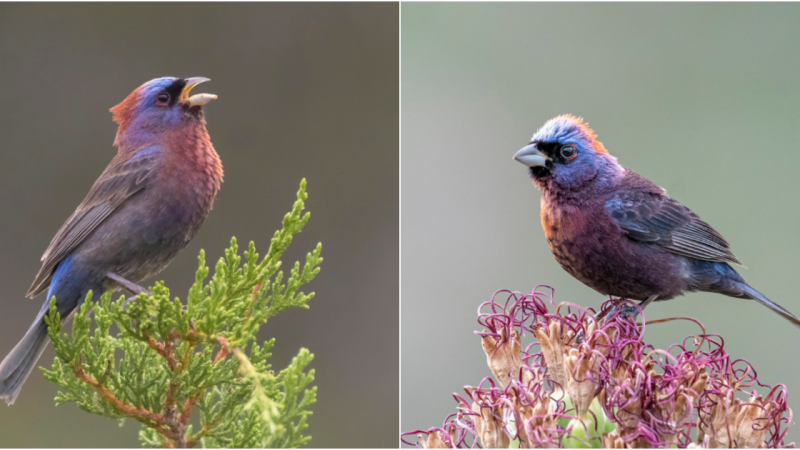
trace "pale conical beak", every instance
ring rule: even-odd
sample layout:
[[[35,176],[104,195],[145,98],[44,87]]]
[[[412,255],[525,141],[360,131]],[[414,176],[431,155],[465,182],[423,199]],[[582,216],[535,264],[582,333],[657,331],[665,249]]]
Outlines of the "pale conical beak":
[[[201,106],[205,105],[211,101],[217,99],[217,95],[205,93],[197,94],[189,96],[190,91],[197,85],[211,80],[209,78],[201,77],[193,77],[185,79],[186,83],[181,95],[181,100],[189,104],[190,107]]]
[[[546,165],[548,158],[536,148],[535,144],[531,144],[524,147],[517,152],[515,154],[513,158],[519,162],[529,167],[547,166]]]

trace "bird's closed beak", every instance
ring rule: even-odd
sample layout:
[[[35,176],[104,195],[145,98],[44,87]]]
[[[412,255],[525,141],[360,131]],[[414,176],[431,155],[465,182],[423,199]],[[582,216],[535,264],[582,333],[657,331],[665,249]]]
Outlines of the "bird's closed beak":
[[[531,144],[524,147],[515,154],[513,158],[519,162],[529,167],[546,166],[548,158],[536,148],[535,144]]]
[[[181,95],[181,101],[188,103],[189,107],[202,106],[218,98],[217,95],[204,93],[188,96],[193,87],[204,82],[210,81],[210,78],[200,77],[193,77],[185,79],[186,83]]]

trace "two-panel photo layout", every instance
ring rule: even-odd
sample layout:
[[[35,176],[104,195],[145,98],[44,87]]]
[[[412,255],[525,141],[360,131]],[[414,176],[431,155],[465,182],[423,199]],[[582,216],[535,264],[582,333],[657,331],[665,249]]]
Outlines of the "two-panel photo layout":
[[[794,282],[800,272],[800,151],[796,151],[800,112],[800,3],[408,2],[381,2],[184,2],[0,3],[0,448],[792,448],[800,435],[792,412],[800,392],[800,295]]]

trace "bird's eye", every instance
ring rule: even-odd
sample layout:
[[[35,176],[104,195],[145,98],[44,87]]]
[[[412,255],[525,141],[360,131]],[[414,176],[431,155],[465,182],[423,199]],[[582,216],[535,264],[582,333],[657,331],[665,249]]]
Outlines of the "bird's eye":
[[[571,161],[573,159],[577,156],[577,152],[575,146],[571,144],[567,144],[560,148],[560,154],[563,159],[567,161]]]
[[[157,95],[157,101],[161,104],[166,104],[168,103],[170,99],[170,95],[166,92],[162,92]]]

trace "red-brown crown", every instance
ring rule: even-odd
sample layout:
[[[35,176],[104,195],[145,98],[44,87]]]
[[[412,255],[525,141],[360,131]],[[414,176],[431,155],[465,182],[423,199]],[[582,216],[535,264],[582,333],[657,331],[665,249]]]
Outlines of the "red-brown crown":
[[[592,142],[592,146],[595,151],[599,153],[607,154],[609,153],[601,142],[596,140],[597,135],[591,127],[590,129],[588,122],[585,122],[582,117],[569,114],[565,114],[556,117],[551,121],[562,121],[570,123],[573,126],[588,140]]]
[[[120,131],[124,130],[129,126],[133,119],[133,114],[140,102],[141,96],[140,92],[141,86],[132,92],[121,102],[109,110],[112,114],[112,120],[118,124]]]

